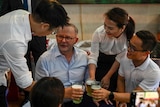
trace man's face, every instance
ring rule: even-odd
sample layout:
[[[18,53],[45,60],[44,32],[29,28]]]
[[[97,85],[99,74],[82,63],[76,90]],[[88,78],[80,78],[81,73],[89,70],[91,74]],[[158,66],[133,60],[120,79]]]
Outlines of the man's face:
[[[32,35],[35,36],[44,36],[52,34],[52,32],[54,32],[57,28],[50,29],[50,25],[48,23],[40,22],[41,23],[31,21],[32,23],[31,22],[31,27]]]
[[[57,42],[60,52],[64,53],[65,52],[71,52],[73,49],[73,45],[78,41],[77,34],[75,32],[74,28],[70,26],[64,26],[63,28],[59,28],[59,29],[56,36]]]
[[[128,44],[128,51],[127,56],[129,59],[136,60],[142,60],[140,59],[144,57],[142,56],[146,56],[146,55],[145,51],[146,52],[142,47],[142,40],[135,35],[131,38],[131,39],[129,43]]]

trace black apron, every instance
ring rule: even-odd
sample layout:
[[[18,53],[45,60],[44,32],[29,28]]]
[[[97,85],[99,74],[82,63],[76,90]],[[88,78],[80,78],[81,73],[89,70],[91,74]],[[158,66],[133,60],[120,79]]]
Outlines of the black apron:
[[[101,80],[107,73],[111,67],[115,60],[116,55],[107,55],[101,52],[99,52],[99,55],[97,65],[95,77],[97,81],[101,81]],[[112,76],[110,80],[110,85],[108,89],[108,90],[112,91],[116,91],[117,85],[118,69]]]

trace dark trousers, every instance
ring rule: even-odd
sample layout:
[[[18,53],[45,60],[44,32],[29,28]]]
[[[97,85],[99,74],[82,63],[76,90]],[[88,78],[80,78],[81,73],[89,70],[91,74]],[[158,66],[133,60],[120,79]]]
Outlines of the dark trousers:
[[[79,104],[75,104],[71,101],[66,103],[63,103],[62,107],[97,107],[97,105],[93,102],[92,97],[88,96],[86,93],[86,91],[83,96],[82,102]],[[99,102],[100,106],[98,107],[116,107],[112,105],[107,105],[104,101],[101,101]]]
[[[7,87],[5,86],[0,86],[0,107],[8,107],[7,101],[6,94]]]

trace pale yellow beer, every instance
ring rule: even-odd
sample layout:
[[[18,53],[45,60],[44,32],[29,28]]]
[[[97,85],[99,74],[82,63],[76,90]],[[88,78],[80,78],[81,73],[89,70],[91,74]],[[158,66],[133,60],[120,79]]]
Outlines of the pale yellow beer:
[[[95,83],[95,80],[89,80],[89,78],[86,82],[86,87],[87,95],[90,96],[91,96],[92,91],[91,86],[91,85]]]
[[[101,89],[101,85],[99,81],[95,81],[95,83],[91,85],[91,92],[92,94],[93,90],[97,90]],[[94,98],[93,98],[93,100],[98,100]]]
[[[72,85],[72,88],[75,89],[83,89],[83,85],[79,83],[76,83]],[[80,104],[82,101],[82,97],[78,100],[73,100],[73,103],[78,104]]]

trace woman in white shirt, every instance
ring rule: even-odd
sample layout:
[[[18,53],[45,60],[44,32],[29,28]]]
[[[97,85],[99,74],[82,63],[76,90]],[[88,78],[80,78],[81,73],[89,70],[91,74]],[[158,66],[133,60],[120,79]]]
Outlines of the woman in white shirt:
[[[115,91],[117,86],[117,72],[119,65],[119,61],[124,55],[127,50],[127,42],[132,36],[135,30],[135,25],[134,21],[128,14],[125,10],[118,7],[115,7],[104,14],[104,25],[103,25],[96,29],[97,30],[93,33],[91,45],[91,53],[89,57],[89,67],[90,79],[95,79],[99,81],[101,81],[103,87],[111,91]]]

